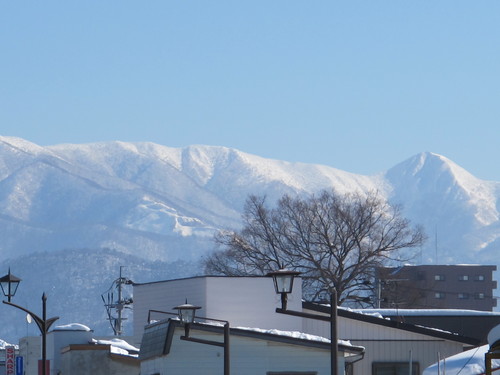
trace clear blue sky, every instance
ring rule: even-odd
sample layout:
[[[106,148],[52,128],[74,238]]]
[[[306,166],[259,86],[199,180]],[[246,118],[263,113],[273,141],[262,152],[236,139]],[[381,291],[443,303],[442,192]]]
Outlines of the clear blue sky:
[[[0,134],[21,137],[41,145],[117,140],[130,141],[150,141],[173,147],[201,144],[226,146],[270,158],[328,165],[355,173],[372,174],[385,170],[419,152],[431,151],[445,155],[480,178],[500,181],[500,0],[336,1],[253,0],[249,1],[50,1],[1,1],[0,6]]]

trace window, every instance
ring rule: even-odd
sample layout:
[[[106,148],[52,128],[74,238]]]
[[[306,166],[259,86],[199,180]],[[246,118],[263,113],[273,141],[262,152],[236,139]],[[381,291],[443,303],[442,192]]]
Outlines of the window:
[[[467,299],[469,298],[469,294],[467,293],[458,293],[458,298],[461,299]]]
[[[485,294],[483,293],[477,293],[475,296],[476,299],[483,299],[485,298]]]
[[[476,275],[474,279],[476,281],[485,281],[485,276],[483,275]]]
[[[444,299],[445,297],[445,293],[441,292],[436,292],[435,294],[435,298],[438,299]]]
[[[407,362],[374,362],[372,365],[372,375],[406,375],[410,372],[409,365]],[[419,367],[418,363],[412,363],[412,374],[419,374]]]
[[[460,280],[458,281],[467,281],[469,280],[469,276],[467,275],[460,275],[458,279]]]
[[[434,278],[435,281],[445,281],[445,276],[443,275],[435,275]]]

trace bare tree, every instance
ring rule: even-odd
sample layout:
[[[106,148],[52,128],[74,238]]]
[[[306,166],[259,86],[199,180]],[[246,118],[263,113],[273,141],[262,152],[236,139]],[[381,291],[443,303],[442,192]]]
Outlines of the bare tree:
[[[214,239],[220,248],[205,259],[206,272],[233,276],[250,275],[263,275],[270,271],[285,268],[301,271],[304,282],[304,291],[308,298],[317,298],[330,291],[333,286],[337,289],[339,303],[357,298],[370,288],[366,281],[372,279],[374,268],[400,257],[403,249],[410,249],[421,245],[426,238],[419,227],[412,227],[407,219],[403,218],[399,207],[390,205],[373,193],[367,195],[355,194],[339,195],[332,191],[324,191],[306,198],[283,196],[274,208],[269,208],[263,196],[249,196],[244,207],[242,231],[220,231]]]

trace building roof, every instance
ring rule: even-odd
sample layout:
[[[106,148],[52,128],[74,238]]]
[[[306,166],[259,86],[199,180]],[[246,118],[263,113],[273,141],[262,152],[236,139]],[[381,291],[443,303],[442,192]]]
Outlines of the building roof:
[[[443,317],[452,316],[496,316],[500,317],[500,312],[483,311],[473,310],[451,309],[353,309],[350,311],[357,312],[364,314],[379,314],[382,316],[439,316]]]
[[[237,276],[215,275],[201,275],[199,276],[194,276],[172,279],[162,280],[150,281],[152,282],[138,283],[134,282],[133,285],[136,286],[148,285],[152,284],[156,284],[168,282],[172,282],[184,280],[200,279],[213,278],[265,278],[270,279],[270,277],[261,275],[247,275]]]
[[[260,340],[264,340],[278,342],[285,344],[298,345],[326,350],[330,351],[330,340],[322,337],[297,332],[274,330],[265,330],[257,328],[239,327],[232,327],[230,330],[230,335],[235,336],[248,337]],[[168,319],[149,324],[145,328],[140,354],[141,360],[151,358],[169,353],[172,342],[173,335],[176,328],[181,327],[181,323],[175,319]],[[362,355],[364,352],[364,347],[352,345],[347,341],[340,340],[338,343],[339,350],[352,356],[357,355]],[[223,333],[223,326],[198,322],[190,324],[192,328],[208,332]]]
[[[406,331],[448,340],[476,346],[480,344],[480,340],[433,328],[424,327],[383,318],[380,314],[367,312],[371,310],[364,310],[364,313],[347,309],[339,308],[337,311],[338,316],[349,319],[356,320],[378,325]],[[303,302],[303,308],[306,309],[323,313],[328,314],[330,313],[330,306],[326,305],[308,302]]]

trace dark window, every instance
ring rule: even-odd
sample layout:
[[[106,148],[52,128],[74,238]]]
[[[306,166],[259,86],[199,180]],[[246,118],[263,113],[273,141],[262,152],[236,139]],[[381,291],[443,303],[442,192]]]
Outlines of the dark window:
[[[485,298],[485,294],[483,293],[477,293],[475,296],[476,299],[483,299]]]
[[[475,281],[485,281],[485,276],[483,275],[476,275],[474,278]]]
[[[458,298],[461,299],[467,299],[469,298],[469,294],[467,293],[458,293]]]
[[[437,281],[445,281],[445,276],[443,275],[435,275],[434,278]]]
[[[459,281],[467,281],[469,280],[469,276],[467,275],[460,275],[459,277]]]
[[[317,375],[317,372],[315,371],[304,372],[300,371],[281,371],[275,372],[277,371],[270,371],[272,372],[267,372],[266,375]]]
[[[435,298],[438,299],[444,299],[445,297],[445,293],[441,292],[435,292]]]
[[[409,363],[399,362],[374,362],[372,365],[372,375],[405,375],[409,374]],[[418,363],[412,363],[412,374],[419,374],[419,367]]]

